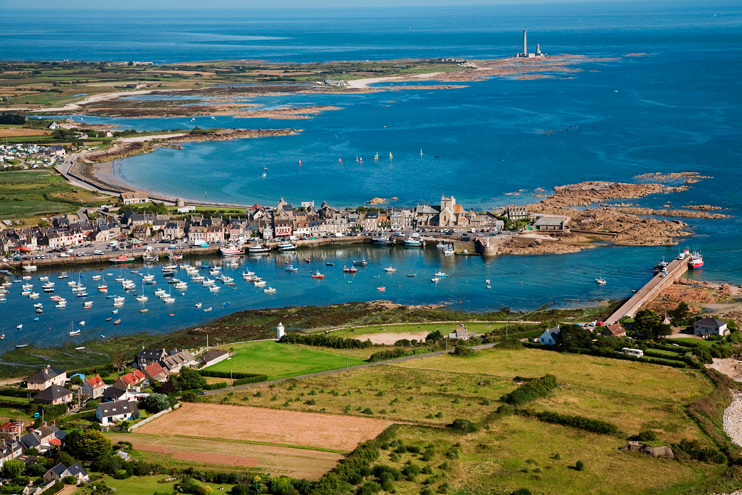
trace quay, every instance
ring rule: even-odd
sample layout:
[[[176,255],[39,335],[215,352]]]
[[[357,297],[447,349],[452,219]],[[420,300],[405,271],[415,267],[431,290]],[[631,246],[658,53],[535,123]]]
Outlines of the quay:
[[[656,275],[641,289],[606,320],[604,325],[611,325],[617,322],[625,316],[633,318],[636,314],[643,306],[652,301],[666,288],[671,285],[687,271],[690,257],[683,259],[676,259],[667,266],[667,275],[663,277],[661,272]]]

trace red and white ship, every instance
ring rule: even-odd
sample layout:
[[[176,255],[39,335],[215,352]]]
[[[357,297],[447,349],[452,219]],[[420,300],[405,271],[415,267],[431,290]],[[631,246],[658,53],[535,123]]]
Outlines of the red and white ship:
[[[689,262],[689,267],[694,270],[703,268],[704,264],[703,258],[701,254],[700,253],[696,253],[694,252]]]
[[[233,244],[229,244],[226,248],[221,248],[219,251],[222,256],[226,256],[239,255],[244,254],[244,250],[240,248]]]

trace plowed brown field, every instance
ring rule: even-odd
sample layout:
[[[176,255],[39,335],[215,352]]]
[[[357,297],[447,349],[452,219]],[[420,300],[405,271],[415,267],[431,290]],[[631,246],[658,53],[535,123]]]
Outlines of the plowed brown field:
[[[227,405],[195,403],[184,403],[182,407],[151,422],[138,429],[136,433],[166,436],[184,435],[184,436],[265,442],[276,444],[314,447],[344,451],[351,451],[361,442],[376,437],[393,423],[388,421],[366,418],[267,409]]]

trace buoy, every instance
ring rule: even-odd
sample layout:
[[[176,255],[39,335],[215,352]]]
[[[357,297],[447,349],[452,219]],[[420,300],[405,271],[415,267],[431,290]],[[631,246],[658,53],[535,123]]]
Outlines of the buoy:
[[[340,163],[342,163],[342,159],[340,157],[339,162]]]
[[[302,164],[302,162],[300,159],[299,161],[299,166],[303,165]]]

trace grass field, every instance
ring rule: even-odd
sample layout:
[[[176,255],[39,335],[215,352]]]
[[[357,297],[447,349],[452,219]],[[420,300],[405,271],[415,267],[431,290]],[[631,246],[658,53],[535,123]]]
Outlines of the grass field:
[[[167,475],[136,477],[131,477],[127,479],[119,480],[106,475],[102,480],[107,486],[115,488],[119,494],[134,495],[151,495],[156,492],[169,493],[174,491],[175,482],[165,483],[158,483],[159,480],[167,479]],[[211,486],[212,490],[219,491],[222,489],[221,493],[226,493],[234,486],[228,484],[204,483],[200,484]],[[90,489],[81,488],[73,493],[78,494],[88,493]]]
[[[534,410],[550,410],[612,421],[628,436],[647,428],[655,429],[662,439],[674,442],[684,438],[693,438],[705,441],[697,427],[683,411],[686,405],[711,391],[711,384],[697,372],[635,362],[526,349],[519,351],[485,349],[473,357],[437,356],[331,375],[286,382],[273,386],[256,387],[227,396],[222,394],[210,397],[209,401],[283,409],[378,417],[394,421],[439,425],[447,424],[458,417],[478,422],[497,408],[500,397],[516,388],[515,376],[536,377],[551,373],[557,377],[560,387],[547,397],[532,404]]]
[[[403,426],[398,429],[397,438],[406,445],[414,445],[423,449],[432,443],[437,454],[429,462],[422,461],[420,454],[401,454],[398,460],[391,460],[393,449],[383,452],[378,464],[391,465],[401,470],[410,461],[422,468],[427,467],[431,473],[418,475],[415,483],[406,480],[396,483],[396,494],[401,495],[418,495],[423,482],[435,492],[445,483],[452,494],[509,494],[517,489],[526,488],[535,494],[548,495],[587,494],[642,494],[681,493],[680,487],[692,486],[697,481],[715,474],[720,470],[717,466],[692,463],[687,464],[665,459],[655,459],[645,455],[617,451],[624,442],[613,437],[592,434],[560,426],[546,425],[535,420],[518,417],[510,417],[497,422],[489,429],[466,435],[452,433],[448,430],[425,427]],[[586,466],[584,472],[573,469],[577,460],[582,460]]]
[[[78,189],[76,193],[63,177],[52,170],[25,170],[0,172],[0,219],[32,219],[41,215],[48,215],[74,212],[87,203],[102,202],[105,198],[83,189]]]
[[[422,323],[420,324],[389,324],[385,325],[357,327],[333,331],[330,335],[345,338],[361,338],[366,335],[374,335],[382,333],[394,334],[401,333],[416,333],[421,332],[430,333],[435,331],[439,331],[445,335],[457,328],[458,323]],[[506,324],[492,323],[476,323],[466,322],[467,329],[478,334],[488,333],[497,328],[505,328]]]
[[[254,343],[236,344],[229,346],[237,353],[232,357],[206,369],[209,370],[267,374],[270,379],[284,378],[328,370],[344,368],[346,364],[345,357],[337,354],[303,346],[297,346],[267,341]],[[347,363],[351,366],[362,364],[362,360],[356,357],[350,356]]]

